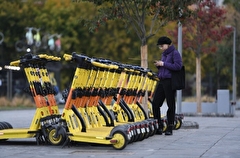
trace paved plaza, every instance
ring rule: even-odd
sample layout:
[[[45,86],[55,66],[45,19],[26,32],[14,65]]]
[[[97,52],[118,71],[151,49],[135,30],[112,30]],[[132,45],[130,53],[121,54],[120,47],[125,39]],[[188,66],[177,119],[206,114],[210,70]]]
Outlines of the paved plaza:
[[[134,158],[205,158],[240,158],[240,111],[236,109],[234,117],[200,117],[202,116],[185,117],[184,120],[186,124],[186,128],[184,125],[181,129],[174,131],[173,136],[155,135],[147,139],[129,144],[128,144],[126,148],[122,150],[116,150],[111,146],[91,144],[84,143],[80,143],[67,147],[44,145],[36,145],[36,141],[32,138],[28,139],[23,139],[9,140],[3,143],[0,143],[0,158],[56,158],[121,158],[125,157]],[[12,110],[10,111],[0,111],[0,121],[6,121],[12,124],[14,128],[28,127],[34,114],[34,110]],[[199,128],[188,128],[187,126],[190,122],[199,124]]]

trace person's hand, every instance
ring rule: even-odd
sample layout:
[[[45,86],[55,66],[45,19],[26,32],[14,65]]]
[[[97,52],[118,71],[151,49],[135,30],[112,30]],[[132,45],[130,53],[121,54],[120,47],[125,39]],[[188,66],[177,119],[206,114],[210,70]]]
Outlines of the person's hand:
[[[155,61],[154,64],[156,66],[164,66],[164,62],[162,61]]]

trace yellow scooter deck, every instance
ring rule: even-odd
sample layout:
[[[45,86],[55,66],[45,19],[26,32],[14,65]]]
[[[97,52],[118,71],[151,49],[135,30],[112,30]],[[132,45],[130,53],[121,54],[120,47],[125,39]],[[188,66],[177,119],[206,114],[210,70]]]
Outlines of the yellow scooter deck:
[[[15,128],[13,129],[8,129],[0,130],[0,138],[1,138],[0,140],[3,139],[22,138],[31,138],[35,137],[35,136],[38,131],[34,130],[30,130],[29,128],[23,129],[25,128]]]

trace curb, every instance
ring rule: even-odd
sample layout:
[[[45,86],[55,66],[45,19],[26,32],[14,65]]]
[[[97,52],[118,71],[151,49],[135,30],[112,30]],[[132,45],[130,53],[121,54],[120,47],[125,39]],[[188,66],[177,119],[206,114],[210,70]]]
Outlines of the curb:
[[[183,121],[181,128],[182,129],[199,129],[199,124],[197,122],[187,121]]]
[[[233,116],[235,115],[231,114],[225,113],[227,114],[223,113],[203,113],[205,114],[201,113],[183,113],[184,116],[193,117],[235,117]]]

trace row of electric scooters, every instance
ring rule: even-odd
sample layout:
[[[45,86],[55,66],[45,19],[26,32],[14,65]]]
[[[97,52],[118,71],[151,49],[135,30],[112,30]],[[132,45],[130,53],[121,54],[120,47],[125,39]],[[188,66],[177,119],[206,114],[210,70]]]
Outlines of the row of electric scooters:
[[[35,137],[37,144],[43,144],[60,145],[64,146],[72,142],[81,142],[102,144],[111,145],[116,149],[120,150],[125,148],[129,143],[141,141],[155,134],[159,124],[157,120],[152,118],[151,98],[153,97],[155,88],[159,79],[156,76],[151,70],[143,68],[139,66],[130,65],[99,58],[91,58],[87,56],[75,53],[69,54],[64,54],[63,58],[66,62],[70,62],[76,65],[75,73],[73,74],[71,86],[63,91],[63,96],[66,101],[62,113],[60,113],[54,95],[55,93],[49,75],[47,68],[47,64],[61,61],[60,57],[51,56],[44,54],[35,55],[30,53],[24,55],[19,60],[9,63],[13,66],[17,66],[23,68],[29,84],[28,92],[32,95],[36,105],[36,111],[29,128],[13,128],[10,123],[4,121],[0,122],[0,142],[10,139],[25,138],[31,138]],[[181,128],[183,115],[176,115],[175,129]],[[167,120],[164,116],[162,119],[164,127],[163,132],[167,127]],[[148,105],[146,110],[142,105],[145,101]]]

